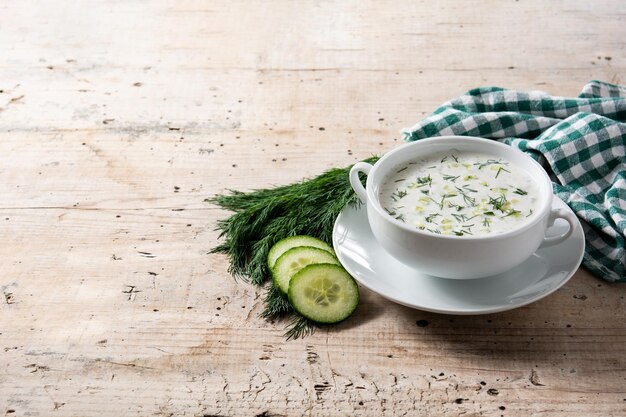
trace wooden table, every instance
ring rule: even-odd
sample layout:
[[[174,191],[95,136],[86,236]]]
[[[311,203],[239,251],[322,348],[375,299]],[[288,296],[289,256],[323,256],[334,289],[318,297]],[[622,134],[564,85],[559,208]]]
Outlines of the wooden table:
[[[27,0],[0,3],[0,258],[0,414],[8,416],[288,416],[499,415],[618,416],[626,413],[626,287],[608,284],[582,269],[563,288],[540,302],[509,312],[484,316],[444,316],[398,306],[363,288],[362,303],[349,321],[298,341],[285,342],[282,324],[259,319],[263,290],[230,278],[226,257],[207,253],[218,241],[214,223],[228,214],[202,201],[229,188],[250,189],[291,182],[389,150],[401,143],[399,130],[418,121],[441,103],[475,86],[494,85],[524,90],[539,89],[558,95],[576,95],[589,79],[626,83],[626,5],[623,1],[391,2],[363,1],[122,1],[40,2]]]

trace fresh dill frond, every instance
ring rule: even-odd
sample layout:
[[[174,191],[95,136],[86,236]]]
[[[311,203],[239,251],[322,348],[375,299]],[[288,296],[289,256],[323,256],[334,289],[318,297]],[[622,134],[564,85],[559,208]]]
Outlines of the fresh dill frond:
[[[317,325],[304,317],[298,314],[294,313],[294,317],[286,327],[286,331],[284,334],[287,340],[293,340],[307,336],[313,334],[317,328]]]
[[[454,187],[459,191],[463,199],[465,204],[475,208],[476,205],[476,199],[468,195],[465,191],[476,192],[476,190],[464,187],[462,188],[458,187]]]
[[[417,185],[418,183],[418,187],[424,186],[427,185],[430,187],[432,184],[432,178],[430,174],[429,175],[421,177],[418,177],[416,180]]]
[[[280,318],[286,314],[294,311],[288,300],[275,286],[271,281],[267,286],[266,294],[263,300],[264,304],[264,309],[259,315],[259,317],[271,320]]]
[[[332,239],[332,230],[336,218],[347,205],[359,203],[349,181],[350,167],[330,169],[319,176],[291,184],[246,192],[229,190],[224,194],[208,198],[204,201],[234,213],[230,216],[217,222],[216,229],[222,242],[212,249],[210,253],[221,253],[228,255],[229,265],[229,273],[235,277],[259,286],[266,282],[270,276],[267,264],[267,256],[270,249],[275,243],[286,237],[297,235],[309,235],[330,243]],[[268,320],[295,314],[285,297],[270,285],[264,299],[265,308],[260,315]],[[315,329],[312,322],[296,317],[288,327],[286,336],[290,338],[300,337],[310,333]],[[379,157],[371,157],[364,162],[375,163]]]
[[[465,208],[464,206],[456,204],[451,203],[453,202],[448,202],[448,207],[450,208],[454,208],[455,210],[460,212],[461,211]]]
[[[458,175],[455,176],[447,174],[443,174],[442,178],[447,181],[455,182],[460,176]]]
[[[458,214],[452,213],[451,216],[455,218],[459,223],[466,221],[467,221],[467,216],[463,214]]]
[[[436,217],[442,216],[438,213],[433,213],[426,217],[425,220],[430,223],[432,223]]]
[[[286,297],[270,282],[267,286],[266,294],[263,300],[264,304],[264,308],[259,317],[269,320],[280,320],[287,316],[292,318],[285,328],[285,332],[284,336],[289,340],[296,339],[314,333],[318,325],[295,312]]]
[[[490,197],[489,202],[495,210],[498,210],[504,212],[504,208],[508,202],[505,195],[501,193],[500,197],[496,198]]]
[[[510,171],[502,167],[499,167],[495,176],[497,178],[502,170],[503,171],[510,173]]]
[[[445,193],[442,197],[440,202],[438,204],[440,207],[440,209],[443,209],[445,200],[449,198],[451,198],[457,196],[457,194],[453,193]]]
[[[357,204],[357,199],[350,185],[348,175],[350,167],[332,169],[316,177],[288,185],[245,192],[229,190],[228,194],[218,195],[204,200],[234,213],[229,217],[217,222],[217,229],[224,241],[210,251],[214,253],[223,253],[228,255],[230,264],[229,272],[234,276],[257,285],[263,284],[270,275],[266,264],[267,254],[272,245],[285,237],[302,234],[316,237],[328,243],[332,237],[332,229],[336,218],[347,204]],[[376,161],[378,157],[373,157],[365,161],[372,163]]]
[[[489,159],[487,161],[483,162],[477,162],[472,165],[477,166],[478,166],[478,170],[488,166],[496,164],[503,165],[508,165],[508,162],[499,160]]]
[[[471,189],[469,184],[464,184],[462,188],[467,191],[471,192],[476,193],[479,191],[477,190],[472,188]]]
[[[395,202],[403,198],[407,195],[407,191],[405,190],[396,190],[396,192],[392,193],[390,197]]]

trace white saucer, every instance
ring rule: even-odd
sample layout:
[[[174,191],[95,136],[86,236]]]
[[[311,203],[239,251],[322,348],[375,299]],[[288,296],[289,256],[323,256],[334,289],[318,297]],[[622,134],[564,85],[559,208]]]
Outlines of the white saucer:
[[[584,236],[580,223],[570,238],[555,246],[539,249],[520,265],[504,273],[485,278],[465,280],[445,279],[424,274],[405,265],[388,254],[375,240],[369,226],[365,207],[359,208],[348,207],[337,217],[333,232],[333,245],[339,260],[344,267],[359,283],[382,296],[400,304],[417,309],[439,313],[467,315],[501,312],[523,306],[545,297],[564,285],[579,268],[584,252]],[[568,226],[564,220],[558,219],[554,226],[548,229],[547,235],[558,235],[564,233]],[[552,206],[570,210],[563,201],[555,197]]]

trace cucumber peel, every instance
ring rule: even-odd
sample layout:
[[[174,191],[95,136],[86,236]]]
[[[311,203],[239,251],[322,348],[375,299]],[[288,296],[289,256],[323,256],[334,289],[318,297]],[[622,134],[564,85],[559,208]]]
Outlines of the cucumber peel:
[[[301,269],[308,265],[321,263],[328,264],[334,264],[339,265],[339,262],[335,256],[326,250],[314,247],[304,246],[298,246],[290,249],[283,253],[276,261],[272,270],[271,268],[274,284],[285,296],[288,292],[291,278]]]
[[[279,257],[292,248],[301,246],[314,247],[325,250],[334,255],[334,250],[330,245],[323,241],[314,237],[305,235],[297,235],[284,238],[273,245],[268,254],[267,260],[267,264],[270,270],[274,269],[275,264]]]
[[[305,235],[287,237],[277,242],[270,250],[267,260],[273,279],[273,283],[280,293],[284,294],[295,311],[310,322],[329,324],[340,322],[352,314],[359,302],[359,293],[358,286],[352,276],[341,266],[331,246],[321,240]]]

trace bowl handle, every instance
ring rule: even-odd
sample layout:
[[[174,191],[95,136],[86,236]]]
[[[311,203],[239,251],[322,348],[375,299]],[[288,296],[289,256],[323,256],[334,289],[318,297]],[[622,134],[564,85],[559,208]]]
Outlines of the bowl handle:
[[[567,221],[569,225],[568,230],[563,234],[556,236],[548,237],[544,237],[541,247],[545,247],[554,245],[562,242],[571,236],[575,229],[578,222],[575,214],[568,210],[562,209],[556,209],[551,212],[549,222],[550,227],[557,218],[561,218]]]
[[[362,203],[367,203],[367,194],[366,190],[363,186],[359,177],[359,173],[363,173],[368,175],[371,170],[373,166],[365,162],[358,162],[352,166],[349,175],[350,184]]]

